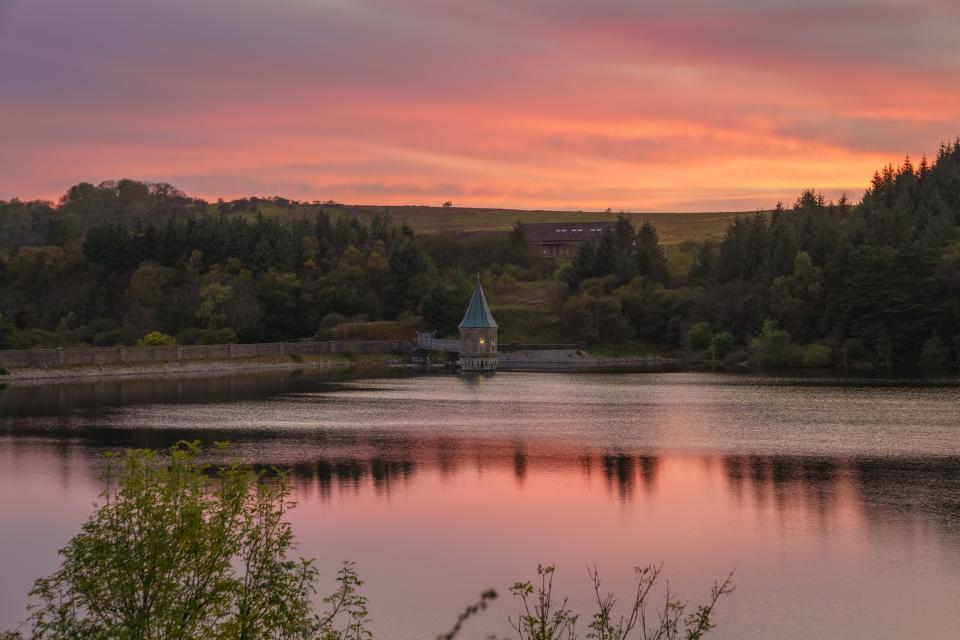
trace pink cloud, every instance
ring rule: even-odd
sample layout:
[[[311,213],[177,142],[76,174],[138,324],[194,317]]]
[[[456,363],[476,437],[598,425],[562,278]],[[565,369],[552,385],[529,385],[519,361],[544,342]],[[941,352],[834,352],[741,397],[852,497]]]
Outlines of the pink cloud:
[[[208,199],[272,192],[304,199],[337,199],[392,204],[441,202],[454,194],[460,204],[483,206],[705,210],[768,207],[808,187],[859,195],[875,168],[902,156],[934,153],[938,144],[959,134],[960,90],[952,81],[960,65],[960,13],[948,2],[888,4],[737,1],[724,3],[688,0],[669,5],[606,0],[595,3],[534,0],[513,5],[426,0],[274,3],[172,0],[162,8],[105,0],[78,5],[59,0],[12,4],[0,17],[0,197],[56,197],[75,181],[127,177],[167,180]]]

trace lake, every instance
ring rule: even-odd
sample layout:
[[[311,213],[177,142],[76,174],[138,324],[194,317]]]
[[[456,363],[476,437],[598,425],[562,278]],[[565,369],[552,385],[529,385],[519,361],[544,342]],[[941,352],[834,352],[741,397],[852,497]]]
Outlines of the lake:
[[[485,377],[399,374],[381,377],[347,377],[308,371],[130,381],[106,380],[8,387],[0,392],[0,631],[17,623],[33,579],[55,570],[58,550],[88,517],[101,485],[102,453],[116,447],[167,446],[180,439],[231,440],[234,453],[253,463],[291,468],[298,507],[290,514],[303,556],[316,558],[327,589],[341,560],[354,560],[367,586],[376,638],[433,639],[485,588],[496,588],[501,596],[490,609],[468,622],[462,638],[511,635],[505,619],[519,609],[506,590],[515,580],[533,578],[538,563],[557,564],[555,588],[588,618],[591,591],[586,567],[597,566],[605,585],[629,600],[634,566],[661,562],[672,589],[693,603],[706,599],[711,584],[735,568],[736,592],[721,602],[712,639],[868,638],[872,640],[952,636],[960,626],[960,385],[953,381],[806,378],[698,373],[630,374],[499,373]]]

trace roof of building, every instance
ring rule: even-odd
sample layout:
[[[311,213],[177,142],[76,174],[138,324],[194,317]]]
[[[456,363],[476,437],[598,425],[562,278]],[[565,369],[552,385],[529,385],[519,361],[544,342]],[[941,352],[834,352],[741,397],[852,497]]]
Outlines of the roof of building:
[[[565,242],[580,242],[600,237],[606,229],[616,225],[616,221],[585,221],[583,222],[546,223],[523,223],[522,226],[525,237],[528,242],[542,243]]]
[[[465,314],[459,325],[459,329],[472,328],[499,328],[491,313],[479,280],[478,278],[471,298]]]

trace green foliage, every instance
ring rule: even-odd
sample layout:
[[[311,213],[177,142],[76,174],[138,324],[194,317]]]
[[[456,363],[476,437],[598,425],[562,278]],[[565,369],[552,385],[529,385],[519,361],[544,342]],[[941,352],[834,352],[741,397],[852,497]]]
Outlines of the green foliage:
[[[424,324],[438,331],[441,336],[454,334],[457,330],[457,326],[463,315],[469,297],[469,293],[465,286],[456,287],[448,285],[442,281],[432,287],[421,299],[419,309]]]
[[[821,344],[810,344],[802,349],[801,360],[802,367],[813,368],[825,368],[830,366],[833,358],[833,351],[829,346]]]
[[[614,611],[617,600],[614,594],[601,592],[601,582],[596,568],[589,572],[593,585],[596,609],[588,624],[586,637],[591,640],[627,640],[636,629],[639,638],[656,638],[662,640],[699,640],[715,626],[711,619],[720,598],[733,592],[732,573],[724,582],[713,585],[709,601],[688,613],[687,604],[673,595],[667,587],[660,607],[651,607],[650,600],[661,573],[661,566],[651,566],[635,569],[638,584],[627,615],[615,616]],[[509,621],[521,640],[575,640],[579,616],[567,606],[567,599],[557,599],[553,593],[554,567],[539,565],[537,582],[516,582],[510,589],[511,594],[520,600],[521,612]]]
[[[790,346],[790,335],[785,330],[779,329],[774,319],[768,318],[764,323],[760,333],[751,343],[750,361],[754,364],[761,367],[776,367],[786,365],[789,360],[786,349]]]
[[[311,604],[318,572],[311,561],[290,558],[296,544],[285,514],[293,507],[286,478],[282,473],[269,478],[237,462],[214,467],[200,463],[198,444],[182,442],[163,455],[148,451],[128,451],[123,459],[110,455],[106,483],[98,508],[79,533],[61,550],[62,564],[54,574],[35,583],[27,622],[35,639],[98,638],[109,639],[184,638],[236,639],[251,638],[314,638],[331,640],[368,638],[366,600],[358,591],[363,586],[351,564],[344,565],[338,576],[339,590],[323,600],[330,607],[325,614],[315,614]]]
[[[594,343],[605,341],[615,342],[629,338],[633,335],[633,328],[624,313],[622,297],[609,291],[614,282],[612,275],[604,279],[595,279],[582,283],[580,291],[566,300],[561,309],[562,318],[578,340]]]
[[[19,348],[20,342],[17,328],[9,318],[4,314],[0,312],[0,349],[14,349]]]
[[[946,368],[949,355],[949,351],[946,345],[939,336],[932,336],[923,343],[920,359],[920,365],[923,369],[935,371],[942,370]]]
[[[843,366],[847,367],[863,361],[869,357],[869,353],[861,339],[856,337],[849,337],[844,341],[841,353]]]
[[[124,181],[96,186],[83,184],[69,190],[56,215],[86,215],[81,234],[60,246],[28,246],[0,259],[0,311],[17,323],[0,322],[0,345],[9,347],[54,346],[53,342],[85,345],[131,344],[153,328],[174,336],[194,327],[210,331],[231,328],[242,342],[289,340],[313,336],[322,318],[331,313],[387,320],[416,311],[424,294],[436,283],[437,272],[431,257],[408,227],[395,225],[387,216],[374,216],[368,225],[354,216],[320,213],[313,219],[280,220],[255,214],[262,201],[245,203],[254,207],[248,217],[208,214],[194,202],[161,186]]]
[[[701,322],[691,326],[687,333],[687,343],[691,349],[701,350],[705,350],[709,348],[713,339],[714,335],[709,323]]]
[[[457,308],[468,274],[482,272],[496,314],[499,307],[512,316],[502,331],[514,339],[586,340],[607,349],[634,340],[660,352],[683,346],[688,328],[701,321],[725,329],[742,341],[763,333],[764,320],[772,318],[797,344],[783,345],[780,355],[761,349],[755,360],[784,364],[825,361],[822,347],[814,355],[801,345],[842,345],[849,336],[861,341],[863,356],[839,347],[837,364],[910,369],[924,365],[924,343],[932,336],[960,336],[960,143],[944,144],[934,160],[879,170],[860,203],[828,202],[821,194],[805,190],[791,206],[732,219],[719,243],[683,243],[664,250],[659,237],[673,222],[639,225],[625,213],[596,241],[583,243],[569,262],[541,258],[519,224],[499,235],[414,234],[410,227],[393,223],[388,208],[350,207],[334,203],[306,205],[279,198],[246,198],[210,207],[167,186],[125,180],[73,186],[57,205],[0,201],[0,266],[0,348],[130,344],[154,328],[186,342],[225,341],[194,332],[232,330],[241,342],[292,340],[329,333],[325,317],[342,316],[352,323],[389,322],[422,314],[420,327],[452,334],[462,310]],[[478,213],[468,209],[402,209],[432,218],[430,230],[447,231]],[[505,229],[516,220],[516,212],[483,211]],[[549,212],[526,212],[523,221],[546,221]],[[522,296],[549,289],[551,296]]]
[[[586,242],[582,245],[563,275],[564,280],[573,288],[590,279],[612,276],[618,284],[626,284],[638,275],[662,284],[667,282],[667,259],[655,228],[651,223],[645,221],[638,231],[627,216],[620,214],[614,227],[606,230],[599,241]]]
[[[203,287],[200,292],[200,303],[195,316],[202,326],[211,329],[220,329],[226,321],[226,315],[225,308],[231,296],[231,287],[215,282]]]
[[[173,346],[177,344],[175,337],[156,331],[154,331],[144,335],[144,337],[137,341],[136,346],[141,347],[169,346]]]
[[[196,442],[180,442],[168,451],[128,450],[123,457],[107,453],[106,485],[93,515],[60,552],[62,563],[52,575],[35,581],[24,627],[29,629],[33,640],[95,638],[106,640],[145,640],[153,638],[192,640],[370,640],[368,600],[361,592],[364,585],[352,563],[344,563],[337,575],[337,590],[322,599],[326,609],[318,614],[312,606],[318,574],[312,560],[291,557],[297,546],[286,514],[294,507],[286,474],[276,471],[266,474],[237,462],[204,463],[202,458],[225,458],[226,445],[218,444],[215,451],[204,453]],[[637,590],[628,615],[614,617],[615,596],[601,593],[598,572],[591,571],[597,609],[588,625],[587,639],[626,640],[635,628],[643,638],[697,639],[714,627],[711,616],[719,598],[733,592],[732,575],[712,589],[710,600],[687,614],[687,605],[666,590],[662,604],[647,621],[648,598],[660,576],[660,566],[637,569]],[[573,640],[579,616],[553,596],[553,566],[538,566],[538,583],[517,582],[509,590],[523,603],[520,615],[511,621],[521,640]],[[438,639],[453,640],[469,618],[484,610],[497,594],[490,589],[460,614],[451,630]],[[23,639],[20,630],[0,634],[3,640]]]
[[[720,360],[724,358],[732,352],[735,344],[733,335],[730,332],[725,331],[714,334],[710,342],[709,348],[711,355],[714,360]]]

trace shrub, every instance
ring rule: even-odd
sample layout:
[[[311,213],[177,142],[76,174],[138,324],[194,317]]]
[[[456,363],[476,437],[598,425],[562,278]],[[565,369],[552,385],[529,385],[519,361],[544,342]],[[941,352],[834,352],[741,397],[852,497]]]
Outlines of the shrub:
[[[701,322],[691,326],[687,333],[687,343],[691,349],[701,350],[705,350],[709,348],[713,337],[713,333],[709,323]]]
[[[37,328],[32,328],[19,331],[18,337],[20,344],[18,348],[57,348],[63,346],[63,339],[59,334],[49,331]]]
[[[750,358],[752,363],[761,367],[771,367],[782,366],[787,363],[788,350],[787,349],[790,344],[790,334],[784,330],[778,329],[776,321],[769,317],[763,324],[761,332],[751,343],[751,351]]]
[[[734,347],[734,338],[730,332],[724,331],[714,335],[710,342],[709,348],[713,359],[722,359],[732,352]]]
[[[830,366],[832,361],[832,350],[829,346],[821,344],[810,344],[803,349],[802,358],[802,363],[804,367],[817,368],[825,368]]]
[[[625,640],[637,628],[639,638],[651,638],[699,640],[716,625],[711,620],[718,599],[733,592],[732,574],[722,583],[714,584],[709,603],[697,607],[694,612],[687,614],[687,603],[673,596],[668,587],[663,603],[648,620],[648,607],[650,596],[660,577],[661,567],[652,565],[636,569],[637,586],[627,615],[615,616],[614,610],[617,600],[613,592],[602,595],[600,578],[596,568],[587,570],[593,583],[596,609],[587,626],[587,637],[599,640]],[[541,566],[537,568],[537,582],[518,582],[510,587],[510,593],[521,600],[521,612],[516,620],[510,619],[511,625],[521,640],[571,640],[577,637],[575,630],[580,616],[567,608],[567,600],[553,597],[553,584],[554,566]]]
[[[147,334],[142,338],[136,342],[136,346],[141,347],[170,346],[175,346],[177,343],[176,339],[172,336],[156,331]]]
[[[804,348],[800,345],[792,343],[787,343],[783,348],[778,362],[771,366],[804,367]]]
[[[344,563],[337,576],[338,590],[323,599],[328,611],[316,613],[312,605],[318,573],[312,560],[290,558],[297,546],[286,514],[294,505],[286,475],[280,471],[268,476],[236,461],[215,466],[200,463],[200,444],[181,442],[165,453],[129,449],[122,460],[114,454],[107,454],[106,486],[94,514],[60,552],[62,564],[51,576],[37,580],[29,595],[34,599],[24,626],[31,626],[33,639],[98,638],[208,638],[220,640],[283,638],[302,640],[369,640],[367,601],[353,563]],[[732,575],[713,587],[709,601],[687,614],[687,604],[666,590],[662,604],[647,616],[649,600],[662,570],[658,565],[636,570],[637,587],[627,615],[614,617],[615,595],[601,595],[599,573],[591,571],[597,608],[588,625],[588,638],[625,640],[635,628],[642,638],[684,638],[697,640],[713,628],[712,615],[719,598],[733,592]],[[539,566],[537,582],[517,582],[509,589],[523,604],[519,618],[510,621],[522,640],[560,640],[574,637],[579,616],[553,595],[553,566]],[[450,631],[438,638],[454,640],[466,620],[486,608],[497,593],[486,590],[479,601],[463,610]],[[0,640],[22,639],[21,632],[0,633]]]
[[[296,546],[290,526],[284,518],[291,505],[286,477],[267,478],[244,465],[233,463],[215,469],[199,463],[197,443],[180,443],[163,456],[150,451],[128,451],[121,463],[111,457],[100,505],[79,533],[61,550],[62,564],[55,573],[36,582],[30,594],[36,601],[26,622],[33,627],[33,638],[355,638],[365,637],[366,599],[357,592],[362,585],[351,564],[345,564],[338,575],[339,590],[324,600],[332,609],[323,615],[314,613],[310,599],[315,592],[317,573],[312,561],[287,559]],[[335,627],[344,618],[343,629]]]

